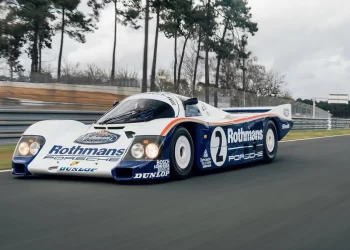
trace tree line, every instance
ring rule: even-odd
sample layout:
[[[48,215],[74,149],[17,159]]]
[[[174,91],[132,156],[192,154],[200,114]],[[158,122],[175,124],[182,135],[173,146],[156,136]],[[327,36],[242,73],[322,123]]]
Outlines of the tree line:
[[[160,89],[160,85],[168,86],[172,92],[178,93],[186,87],[191,95],[195,95],[196,85],[201,84],[205,91],[205,101],[209,103],[210,87],[214,89],[214,104],[217,105],[219,96],[218,89],[238,89],[262,96],[278,96],[289,97],[289,93],[282,89],[285,84],[284,76],[272,71],[267,71],[265,67],[257,63],[257,59],[247,50],[249,33],[253,37],[258,31],[258,24],[252,20],[251,9],[246,0],[93,0],[0,0],[0,11],[5,14],[0,19],[0,56],[5,59],[10,69],[11,74],[24,71],[19,59],[26,44],[25,52],[31,60],[31,75],[42,72],[42,49],[52,49],[52,37],[57,34],[61,35],[58,51],[57,81],[60,82],[62,74],[62,55],[64,47],[64,40],[68,37],[82,43],[86,42],[86,34],[95,31],[102,12],[107,6],[112,5],[114,10],[114,24],[113,31],[114,35],[111,70],[109,76],[109,82],[115,81],[116,73],[116,65],[115,58],[116,54],[118,25],[128,26],[133,29],[143,28],[144,32],[143,51],[142,92],[147,91],[148,81],[148,69],[151,68],[150,83],[150,91],[156,91]],[[173,54],[173,66],[170,74],[162,69],[157,71],[157,59],[159,32],[174,41]],[[156,22],[153,53],[149,53],[148,49],[149,37],[149,21],[154,18]],[[90,12],[85,13],[77,9],[81,5],[85,5]],[[148,56],[153,56],[152,65],[148,65]],[[204,83],[198,83],[198,79],[204,75]],[[166,76],[161,77],[162,71]]]
[[[316,101],[315,103],[316,107],[330,112],[334,118],[349,118],[350,116],[350,102],[347,103],[349,104],[337,104],[329,103],[326,101]],[[298,98],[296,101],[307,104],[312,106],[313,104],[313,100],[311,99],[304,99]]]

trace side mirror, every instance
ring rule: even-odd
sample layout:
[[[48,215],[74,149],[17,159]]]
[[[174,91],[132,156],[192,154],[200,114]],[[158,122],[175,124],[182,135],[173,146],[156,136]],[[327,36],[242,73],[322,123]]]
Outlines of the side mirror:
[[[193,105],[198,104],[198,100],[195,96],[194,98],[191,98],[183,102],[184,106],[186,107],[188,105]]]
[[[113,107],[117,106],[119,103],[119,101],[116,101],[113,103]]]

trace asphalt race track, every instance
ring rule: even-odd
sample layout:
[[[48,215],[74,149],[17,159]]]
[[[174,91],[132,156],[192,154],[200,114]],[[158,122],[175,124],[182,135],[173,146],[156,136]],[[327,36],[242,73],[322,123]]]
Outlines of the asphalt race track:
[[[145,184],[118,184],[113,181],[69,178],[47,178],[39,177],[22,179],[13,177],[10,173],[0,173],[0,249],[67,250],[73,249],[134,250],[170,250],[201,249],[216,250],[221,249],[294,250],[298,249],[317,250],[329,249],[346,250],[350,249],[350,136],[284,143],[279,144],[278,156],[272,165],[252,165],[228,171],[221,171],[194,177],[188,180]]]

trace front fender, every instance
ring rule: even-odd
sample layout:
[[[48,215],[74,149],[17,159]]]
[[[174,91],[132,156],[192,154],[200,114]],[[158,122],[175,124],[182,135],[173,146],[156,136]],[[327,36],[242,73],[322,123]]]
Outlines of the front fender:
[[[58,138],[65,137],[75,136],[87,130],[88,126],[83,123],[77,121],[71,120],[43,120],[45,121],[40,121],[33,124],[26,129],[17,143],[14,154],[12,158],[12,173],[16,175],[28,175],[32,174],[28,171],[28,165],[33,161],[48,142],[51,142]],[[43,143],[41,148],[37,154],[31,157],[27,157],[15,156],[15,152],[18,150],[18,146],[21,141],[24,137],[22,136],[30,136],[34,138],[43,137]]]
[[[83,133],[92,125],[86,125],[83,123],[78,121],[72,120],[43,120],[45,121],[40,121],[35,123],[28,127],[26,131],[22,134],[25,135],[39,135],[45,137],[46,140],[49,140],[61,135],[63,135],[67,136],[71,134]]]

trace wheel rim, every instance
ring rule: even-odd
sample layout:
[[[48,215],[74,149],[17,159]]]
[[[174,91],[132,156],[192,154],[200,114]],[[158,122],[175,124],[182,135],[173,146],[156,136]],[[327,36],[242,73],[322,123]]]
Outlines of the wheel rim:
[[[191,158],[191,147],[188,139],[184,136],[180,136],[177,140],[176,144],[175,145],[175,160],[178,166],[181,170],[185,170],[187,168]]]
[[[273,152],[275,145],[275,136],[272,130],[273,129],[269,129],[267,132],[266,137],[266,144],[267,148],[270,153]]]

